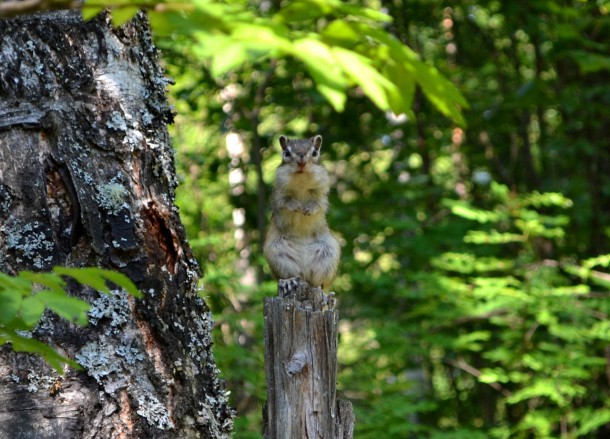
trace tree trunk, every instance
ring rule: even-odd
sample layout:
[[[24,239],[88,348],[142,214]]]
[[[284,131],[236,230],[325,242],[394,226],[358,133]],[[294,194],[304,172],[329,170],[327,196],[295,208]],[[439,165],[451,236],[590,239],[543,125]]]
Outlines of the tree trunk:
[[[338,311],[334,309],[323,309],[323,292],[317,288],[310,288],[301,282],[295,296],[266,298],[264,306],[265,328],[265,357],[267,389],[267,401],[264,410],[264,438],[269,439],[351,439],[353,435],[354,419],[351,402],[336,400],[337,366]]]
[[[192,256],[174,202],[176,179],[167,125],[174,118],[165,98],[166,79],[160,68],[144,14],[116,30],[105,15],[83,24],[79,12],[62,11],[0,21],[0,270],[11,274],[23,270],[49,270],[53,265],[96,266],[118,270],[131,277],[145,297],[137,300],[116,289],[111,297],[73,284],[70,293],[91,303],[90,325],[82,329],[47,312],[33,334],[83,365],[83,371],[68,369],[61,377],[35,356],[13,352],[6,346],[0,349],[0,438],[228,438],[233,418],[211,352],[211,314],[198,293],[199,268]]]

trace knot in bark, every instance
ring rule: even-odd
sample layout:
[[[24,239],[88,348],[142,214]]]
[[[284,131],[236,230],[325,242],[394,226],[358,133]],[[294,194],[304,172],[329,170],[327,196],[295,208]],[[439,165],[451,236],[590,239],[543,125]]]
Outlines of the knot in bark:
[[[285,365],[285,369],[288,375],[291,376],[301,373],[305,366],[307,362],[307,357],[305,352],[300,351],[295,353],[287,364]]]

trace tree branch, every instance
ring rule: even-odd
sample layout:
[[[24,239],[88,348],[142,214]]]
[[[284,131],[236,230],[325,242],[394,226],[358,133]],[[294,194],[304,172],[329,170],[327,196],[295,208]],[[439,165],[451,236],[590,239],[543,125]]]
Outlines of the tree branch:
[[[462,358],[457,361],[450,359],[446,359],[445,362],[450,365],[454,367],[458,368],[472,375],[477,378],[481,378],[482,372],[474,367],[465,362]],[[511,396],[512,393],[497,382],[484,382],[495,390],[501,393],[505,397]]]

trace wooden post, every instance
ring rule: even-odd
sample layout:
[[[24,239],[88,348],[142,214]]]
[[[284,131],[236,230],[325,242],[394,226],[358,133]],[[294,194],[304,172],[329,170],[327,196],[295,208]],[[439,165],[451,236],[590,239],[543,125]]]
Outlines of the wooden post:
[[[287,297],[266,297],[264,304],[265,332],[265,356],[267,391],[267,402],[264,411],[264,439],[352,439],[354,418],[350,401],[336,401],[338,310],[325,308],[323,291],[318,288],[312,288],[302,282],[295,293]]]

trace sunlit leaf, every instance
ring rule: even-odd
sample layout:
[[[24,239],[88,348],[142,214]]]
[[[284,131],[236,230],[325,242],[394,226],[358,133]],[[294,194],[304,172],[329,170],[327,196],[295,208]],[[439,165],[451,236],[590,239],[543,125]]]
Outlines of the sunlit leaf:
[[[52,291],[41,291],[36,294],[36,298],[47,305],[46,306],[61,317],[69,321],[77,323],[78,325],[85,326],[87,323],[87,314],[86,314],[90,307],[88,303],[73,297],[71,297],[66,294],[62,294]]]
[[[394,85],[371,66],[366,58],[355,53],[338,47],[333,47],[331,51],[334,57],[340,65],[343,71],[357,83],[363,90],[368,97],[382,110],[388,110],[390,107],[386,89],[395,89]]]
[[[273,26],[262,24],[241,23],[235,25],[231,34],[232,39],[238,41],[247,46],[249,50],[258,52],[263,51],[280,50],[286,53],[290,53],[292,48],[291,42],[288,38],[285,27],[279,26]]]
[[[111,13],[111,17],[113,26],[118,27],[124,24],[130,20],[136,15],[139,10],[139,7],[120,7],[118,8],[113,8]]]
[[[83,369],[76,362],[59,354],[49,346],[34,339],[25,337],[13,332],[8,332],[4,331],[4,338],[10,341],[13,351],[34,353],[42,356],[49,364],[59,374],[63,373],[63,366],[67,364],[78,370]],[[0,337],[2,337],[3,330],[0,328]]]
[[[217,47],[215,55],[212,57],[211,72],[215,77],[219,77],[231,70],[243,64],[249,56],[244,46],[229,41],[226,45]]]
[[[139,298],[141,294],[128,277],[121,273],[94,267],[79,268],[59,267],[54,267],[53,271],[58,274],[65,275],[73,278],[81,284],[90,286],[98,291],[109,294],[110,292],[107,282],[111,282],[126,289],[132,295]]]
[[[128,277],[122,273],[110,270],[102,270],[101,274],[106,280],[111,282],[126,290],[132,296],[140,298],[142,295],[138,289]]]
[[[420,62],[416,62],[417,81],[425,95],[440,112],[454,120],[457,124],[465,125],[465,120],[461,112],[460,107],[468,107],[466,100],[456,88],[434,68],[427,66]]]
[[[522,234],[510,233],[501,233],[496,230],[486,231],[477,231],[471,230],[466,235],[463,242],[477,244],[504,244],[514,242],[525,242],[527,237]],[[464,211],[465,212],[455,213],[459,216],[470,215],[473,213]],[[473,216],[467,219],[474,219]]]
[[[324,82],[324,84],[338,90],[344,89],[348,84],[341,68],[337,63],[333,53],[327,45],[320,41],[314,38],[305,38],[294,41],[292,51],[293,55],[303,61],[311,72],[315,72],[316,77]]]
[[[97,16],[100,12],[104,10],[104,7],[100,6],[89,6],[86,2],[85,4],[81,9],[82,16],[84,21],[87,21]]]
[[[589,280],[594,284],[610,290],[610,274],[597,271],[591,271],[589,274]]]
[[[578,413],[578,417],[581,421],[578,430],[579,437],[586,437],[599,428],[605,426],[610,425],[610,408],[606,407],[602,408],[585,407],[575,412]]]
[[[361,39],[362,35],[349,23],[343,20],[333,20],[322,33],[322,35],[326,41],[332,42],[336,44],[339,44],[343,47],[351,47]]]
[[[389,23],[393,21],[391,16],[379,10],[371,8],[361,7],[363,6],[352,5],[345,2],[338,2],[337,7],[342,13],[356,17],[364,18],[376,22],[385,23]]]
[[[20,313],[19,314],[24,323],[30,327],[34,327],[38,322],[42,316],[45,309],[45,301],[40,300],[36,295],[25,297],[21,305]]]
[[[23,298],[20,292],[8,289],[0,290],[0,324],[6,324],[14,319],[22,303]]]
[[[608,267],[610,266],[610,254],[604,254],[606,255],[602,255],[587,259],[582,263],[583,266],[589,269],[599,265],[599,266]]]
[[[452,213],[463,218],[476,221],[480,223],[485,223],[498,221],[501,218],[497,212],[475,208],[466,202],[454,200],[443,200],[443,204],[450,208]]]
[[[481,351],[484,347],[484,343],[492,337],[489,331],[474,331],[466,334],[459,335],[455,340],[454,345],[455,349],[462,350],[468,350],[476,352]]]
[[[435,68],[425,65],[411,49],[400,42],[390,35],[381,30],[360,24],[354,24],[362,33],[388,46],[396,63],[400,63],[406,72],[409,72],[420,87],[426,96],[435,106],[440,111],[444,114],[450,117],[459,124],[464,125],[465,121],[461,112],[461,108],[467,108],[468,104],[466,100],[454,85],[441,75]]]
[[[10,276],[4,273],[0,272],[0,288],[13,291],[22,295],[26,295],[30,294],[32,285],[30,281],[25,278],[21,276]]]
[[[51,290],[56,292],[61,293],[65,291],[66,285],[65,281],[59,276],[49,273],[38,272],[22,271],[19,276],[30,281],[34,283],[45,287]]]
[[[579,50],[569,51],[572,58],[577,62],[580,69],[583,74],[587,74],[602,71],[610,71],[610,56]]]
[[[288,22],[303,21],[317,18],[328,13],[333,9],[330,6],[329,2],[312,0],[296,0],[288,3],[276,14],[276,18]]]
[[[89,267],[85,268],[54,267],[53,271],[58,274],[68,276],[73,278],[81,284],[90,286],[98,291],[109,294],[109,290],[105,278],[101,276],[102,271],[101,269]]]
[[[405,113],[409,118],[413,119],[415,115],[412,109],[412,104],[415,91],[415,82],[413,76],[408,74],[402,67],[401,65],[393,62],[388,62],[384,68],[383,72],[388,79],[396,85],[395,92],[389,93],[390,107],[395,114]]]

